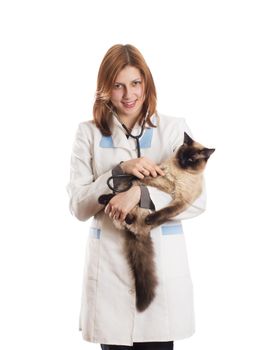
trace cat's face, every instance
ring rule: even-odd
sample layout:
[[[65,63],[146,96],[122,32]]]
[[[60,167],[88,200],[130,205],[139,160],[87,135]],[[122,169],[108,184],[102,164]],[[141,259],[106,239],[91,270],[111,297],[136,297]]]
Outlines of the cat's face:
[[[206,148],[200,144],[196,142],[185,132],[184,133],[184,141],[183,145],[179,148],[177,152],[176,157],[178,159],[178,163],[182,169],[192,170],[193,171],[198,172],[203,171],[207,162],[207,161],[211,155],[215,150],[216,149],[212,149]]]

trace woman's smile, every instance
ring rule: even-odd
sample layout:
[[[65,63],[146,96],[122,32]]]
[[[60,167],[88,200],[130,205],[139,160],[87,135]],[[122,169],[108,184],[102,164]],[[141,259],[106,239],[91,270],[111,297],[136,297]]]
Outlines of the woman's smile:
[[[125,108],[130,109],[134,108],[136,104],[136,102],[137,100],[129,102],[123,102],[122,100],[122,104],[123,104]]]

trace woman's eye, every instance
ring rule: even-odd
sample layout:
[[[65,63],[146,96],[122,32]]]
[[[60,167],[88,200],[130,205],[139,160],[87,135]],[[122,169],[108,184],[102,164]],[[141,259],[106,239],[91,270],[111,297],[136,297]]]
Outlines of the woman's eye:
[[[135,86],[142,83],[140,82],[142,81],[134,81],[133,84],[133,86]]]
[[[121,84],[116,84],[115,83],[114,88],[117,89],[121,88]]]

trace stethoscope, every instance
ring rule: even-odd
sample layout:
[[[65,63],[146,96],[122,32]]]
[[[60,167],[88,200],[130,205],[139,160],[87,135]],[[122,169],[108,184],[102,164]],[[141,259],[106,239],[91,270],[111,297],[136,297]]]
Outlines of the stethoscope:
[[[125,192],[126,191],[132,187],[132,180],[137,179],[137,177],[133,175],[123,174],[119,174],[121,175],[115,175],[108,178],[107,183],[108,187],[115,193]],[[144,127],[147,117],[148,113],[147,111],[146,115],[143,120],[141,126],[141,130],[139,134],[140,135],[132,135],[128,128],[122,123],[119,117],[115,111],[108,105],[106,103],[106,105],[117,119],[125,130],[128,136],[133,138],[136,142],[137,150],[137,155],[139,159],[141,156],[140,142],[140,138],[142,137],[144,131]],[[120,179],[128,179],[129,183],[124,189],[120,190],[114,188],[110,183],[113,179]]]

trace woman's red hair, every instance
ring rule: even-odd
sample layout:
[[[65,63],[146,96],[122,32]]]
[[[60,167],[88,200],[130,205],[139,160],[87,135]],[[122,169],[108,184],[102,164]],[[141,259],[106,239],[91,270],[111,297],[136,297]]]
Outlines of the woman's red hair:
[[[151,116],[156,112],[156,90],[152,75],[148,66],[139,50],[133,46],[128,44],[126,45],[122,45],[118,44],[111,47],[105,55],[101,63],[98,74],[96,95],[93,110],[93,116],[95,124],[100,130],[103,135],[108,136],[112,135],[109,127],[112,114],[111,109],[113,107],[110,101],[111,92],[117,76],[121,70],[128,65],[139,69],[144,80],[145,95],[145,99],[142,110],[140,114],[138,122],[141,124],[143,118],[148,111],[147,118],[147,122],[152,127],[156,127],[151,121]]]

